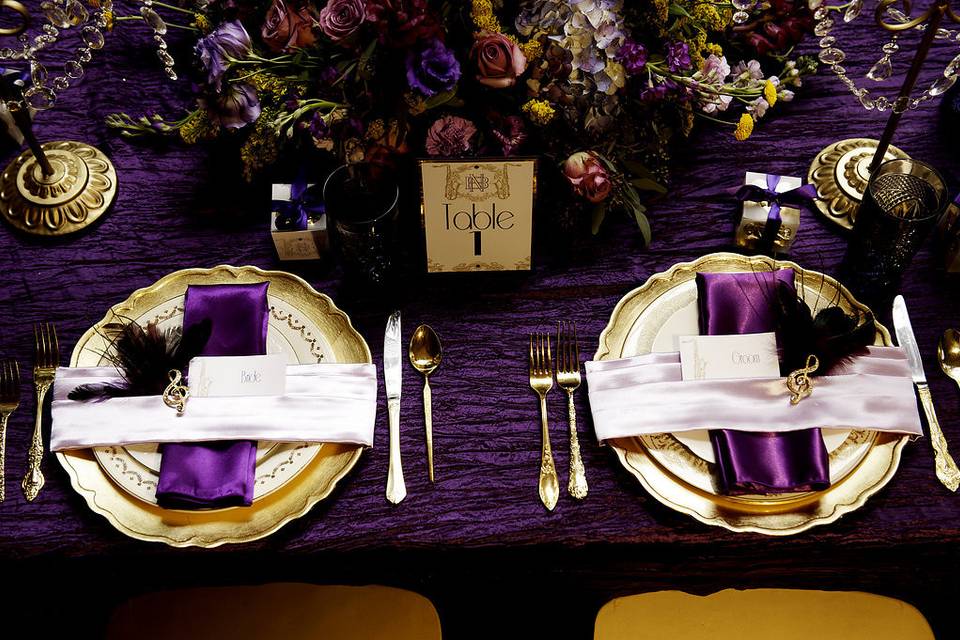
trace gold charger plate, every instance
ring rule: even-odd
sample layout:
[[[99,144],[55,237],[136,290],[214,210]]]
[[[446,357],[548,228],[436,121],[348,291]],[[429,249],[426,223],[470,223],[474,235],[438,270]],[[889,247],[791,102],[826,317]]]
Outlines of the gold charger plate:
[[[772,495],[726,496],[715,492],[715,467],[694,454],[671,434],[617,440],[610,443],[620,462],[661,503],[705,523],[735,531],[747,531],[771,535],[790,535],[831,522],[860,507],[892,478],[897,469],[907,436],[852,429],[843,444],[831,456],[831,466],[836,457],[847,463],[852,454],[860,459],[825,491]],[[648,352],[660,327],[688,301],[671,295],[680,287],[690,287],[697,272],[767,271],[788,267],[795,269],[797,289],[815,311],[817,300],[832,301],[849,311],[853,309],[868,310],[833,278],[816,272],[804,270],[794,263],[728,253],[709,254],[691,263],[680,263],[665,272],[653,275],[644,285],[627,294],[615,307],[609,323],[601,334],[595,360],[615,359]],[[889,332],[878,323],[875,344],[891,345]],[[657,316],[639,321],[649,308],[656,310]]]
[[[135,539],[163,542],[174,547],[198,546],[207,548],[229,543],[249,542],[270,535],[285,524],[306,514],[316,503],[330,495],[339,480],[351,470],[361,456],[362,446],[327,443],[322,445],[314,458],[292,480],[255,502],[252,506],[205,511],[163,509],[140,500],[116,485],[100,465],[90,449],[57,453],[57,458],[68,474],[75,490],[83,496],[91,510],[104,516],[118,530]],[[261,270],[255,267],[220,266],[210,269],[187,269],[169,274],[151,286],[134,292],[127,300],[111,308],[103,319],[87,331],[79,340],[71,358],[71,366],[75,366],[84,349],[105,349],[109,343],[103,334],[103,326],[120,318],[135,318],[165,302],[182,295],[189,284],[237,284],[270,281],[268,296],[278,298],[299,311],[323,331],[315,340],[324,342],[337,362],[373,362],[369,349],[344,312],[338,309],[329,297],[316,291],[301,278],[285,272]]]

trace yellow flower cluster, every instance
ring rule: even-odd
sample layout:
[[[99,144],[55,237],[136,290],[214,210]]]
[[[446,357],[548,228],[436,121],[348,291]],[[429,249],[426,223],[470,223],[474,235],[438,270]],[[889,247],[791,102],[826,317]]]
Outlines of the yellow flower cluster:
[[[765,83],[763,93],[765,99],[771,108],[776,104],[778,97],[776,85],[769,78]]]
[[[478,30],[493,33],[498,33],[502,32],[502,28],[497,18],[494,13],[491,0],[472,0],[471,11],[471,18]]]
[[[545,100],[531,99],[520,108],[529,118],[536,125],[544,126],[550,123],[556,114],[554,108]]]
[[[701,1],[694,5],[690,13],[703,27],[710,31],[720,32],[726,28],[726,23],[716,6],[711,3]]]
[[[519,47],[524,54],[528,61],[538,60],[543,54],[544,49],[542,43],[537,39],[532,39],[519,45]]]
[[[216,124],[212,122],[206,109],[200,108],[190,114],[179,129],[179,133],[182,140],[188,144],[195,144],[202,140],[209,140],[215,138],[218,132],[218,128]]]
[[[753,116],[747,113],[743,113],[736,127],[734,134],[735,139],[739,141],[743,141],[749,138],[754,129],[754,121]]]
[[[280,98],[286,95],[291,86],[288,82],[276,75],[261,71],[245,79],[257,90],[258,94],[266,93],[271,95],[276,98]]]
[[[203,14],[199,13],[194,13],[194,19],[193,23],[203,34],[207,34],[212,30],[212,25],[209,19]]]
[[[114,27],[115,21],[115,15],[113,11],[105,11],[103,15],[104,15],[105,27],[108,32],[112,31]]]
[[[262,168],[270,165],[275,162],[279,154],[279,148],[273,124],[279,114],[279,109],[265,108],[256,122],[253,130],[240,149],[240,153],[243,166],[243,175],[247,181],[252,181],[254,177]]]

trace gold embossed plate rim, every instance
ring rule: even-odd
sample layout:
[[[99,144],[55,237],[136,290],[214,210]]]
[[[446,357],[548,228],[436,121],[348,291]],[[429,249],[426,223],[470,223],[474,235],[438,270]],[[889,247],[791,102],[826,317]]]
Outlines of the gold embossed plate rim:
[[[317,503],[330,495],[340,480],[354,467],[362,452],[362,446],[325,443],[315,459],[304,468],[296,478],[250,507],[217,510],[208,512],[167,510],[144,503],[116,486],[99,465],[90,450],[59,452],[57,458],[70,477],[72,486],[86,501],[91,510],[105,517],[118,530],[135,539],[160,542],[176,547],[196,546],[210,548],[230,543],[250,542],[270,535],[291,521],[303,516]],[[372,362],[370,350],[345,313],[336,307],[329,297],[316,291],[304,280],[286,272],[262,270],[251,266],[237,267],[222,265],[209,269],[186,269],[169,274],[152,285],[134,292],[126,301],[111,308],[104,318],[81,337],[71,359],[74,365],[83,346],[98,335],[96,330],[119,315],[126,317],[137,315],[135,309],[150,308],[168,295],[169,290],[185,290],[188,284],[211,284],[271,282],[271,294],[281,297],[331,333],[324,335],[341,362]]]
[[[909,437],[892,434],[878,434],[863,460],[842,479],[825,491],[794,494],[787,499],[733,501],[701,490],[681,480],[669,472],[650,455],[639,438],[610,444],[620,462],[658,501],[703,523],[738,532],[752,532],[770,535],[792,535],[836,520],[843,515],[859,508],[891,479],[898,468],[902,450]],[[717,253],[704,256],[692,262],[680,263],[663,272],[651,276],[645,284],[624,296],[616,305],[607,326],[601,334],[595,360],[617,358],[639,314],[658,297],[677,284],[693,278],[698,271],[749,271],[761,266],[764,270],[791,267],[802,277],[822,277],[853,305],[865,310],[865,306],[856,301],[845,287],[828,276],[804,269],[792,262],[775,260],[761,256],[748,257],[730,253]],[[889,331],[878,323],[877,343],[891,345]]]

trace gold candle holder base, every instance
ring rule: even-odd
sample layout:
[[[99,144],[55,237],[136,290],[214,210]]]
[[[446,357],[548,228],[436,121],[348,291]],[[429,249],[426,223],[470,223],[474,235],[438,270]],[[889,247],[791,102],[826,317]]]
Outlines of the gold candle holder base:
[[[879,144],[878,140],[863,138],[853,138],[835,142],[818,153],[809,170],[807,181],[816,186],[819,198],[816,202],[817,207],[826,219],[847,230],[852,229],[858,208],[870,177],[869,167]],[[908,159],[909,155],[891,144],[884,155],[884,161],[895,159]]]
[[[42,236],[58,236],[76,232],[94,223],[112,205],[117,193],[117,177],[115,169],[108,157],[96,148],[83,142],[61,141],[45,143],[41,146],[54,172],[46,176],[32,151],[26,150],[10,163],[0,176],[0,216],[13,227],[26,233]]]

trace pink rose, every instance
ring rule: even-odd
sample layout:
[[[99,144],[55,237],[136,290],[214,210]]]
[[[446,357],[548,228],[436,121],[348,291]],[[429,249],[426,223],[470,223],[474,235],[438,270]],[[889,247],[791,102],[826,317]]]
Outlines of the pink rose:
[[[471,50],[470,56],[476,66],[476,77],[480,83],[493,88],[506,88],[514,85],[518,76],[524,72],[527,62],[525,56],[516,44],[502,34],[497,33],[478,36]]]
[[[273,0],[265,18],[261,33],[264,43],[272,50],[276,52],[286,52],[295,48],[304,48],[313,44],[316,39],[314,28],[318,26],[318,16],[312,4],[304,3],[297,8],[290,5],[285,4],[283,0]]]
[[[331,0],[319,13],[319,26],[323,33],[335,42],[341,42],[350,38],[362,26],[366,19],[365,0]]]
[[[591,152],[578,152],[573,154],[564,162],[563,171],[565,176],[577,194],[594,203],[599,203],[607,198],[612,188],[608,173],[602,162]]]

